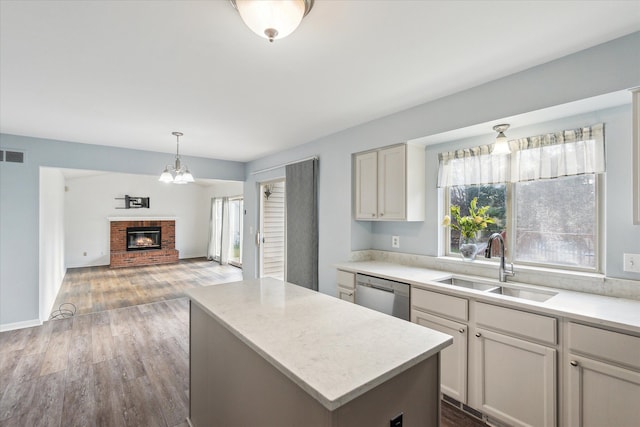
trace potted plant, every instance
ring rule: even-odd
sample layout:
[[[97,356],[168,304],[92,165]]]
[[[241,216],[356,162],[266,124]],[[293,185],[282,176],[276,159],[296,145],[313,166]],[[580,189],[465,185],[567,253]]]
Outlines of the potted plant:
[[[478,251],[478,246],[476,241],[478,232],[483,229],[487,228],[488,224],[494,224],[495,220],[487,214],[490,206],[477,207],[477,197],[474,197],[470,203],[469,208],[469,214],[461,217],[460,206],[454,205],[450,206],[450,215],[445,215],[442,225],[450,227],[455,230],[459,231],[460,235],[459,250],[464,261],[473,261]]]

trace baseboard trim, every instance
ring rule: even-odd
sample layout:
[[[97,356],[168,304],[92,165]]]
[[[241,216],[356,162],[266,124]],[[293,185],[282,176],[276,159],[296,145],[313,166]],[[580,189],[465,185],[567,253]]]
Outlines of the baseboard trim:
[[[25,321],[10,323],[0,324],[0,332],[10,331],[13,330],[31,327],[38,326],[42,325],[42,322],[38,319],[29,320]]]

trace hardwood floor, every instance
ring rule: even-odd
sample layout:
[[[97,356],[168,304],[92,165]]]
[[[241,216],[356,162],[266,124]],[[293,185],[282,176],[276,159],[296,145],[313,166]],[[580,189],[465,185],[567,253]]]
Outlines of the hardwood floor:
[[[84,314],[184,297],[187,289],[201,286],[242,280],[242,269],[229,265],[220,265],[202,258],[182,260],[177,264],[112,269],[106,266],[68,269],[54,305],[54,312],[62,303],[73,303],[77,308],[76,314]]]
[[[488,427],[488,425],[457,408],[441,400],[441,420],[440,427]]]
[[[75,317],[49,321],[41,326],[0,333],[0,426],[140,426],[187,427],[189,379],[189,325],[188,299],[183,295],[186,288],[242,280],[242,271],[234,267],[217,265],[201,258],[172,265],[117,269],[96,267],[68,270],[58,297],[56,307],[63,302],[71,302],[79,308]],[[442,403],[442,427],[479,427],[483,424],[449,405]]]
[[[188,355],[189,349],[188,298],[180,298],[166,301],[122,308],[46,322],[43,326],[0,333],[0,426],[185,426],[188,412]]]

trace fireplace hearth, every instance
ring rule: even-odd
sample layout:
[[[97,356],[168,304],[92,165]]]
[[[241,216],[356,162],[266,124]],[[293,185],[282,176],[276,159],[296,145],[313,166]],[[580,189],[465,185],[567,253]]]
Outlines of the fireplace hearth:
[[[152,250],[160,249],[162,240],[161,237],[161,227],[127,227],[126,231],[127,235],[127,251]]]

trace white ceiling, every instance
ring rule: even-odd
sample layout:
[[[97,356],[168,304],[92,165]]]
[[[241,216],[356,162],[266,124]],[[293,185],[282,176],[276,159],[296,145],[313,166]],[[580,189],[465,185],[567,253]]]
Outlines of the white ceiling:
[[[249,161],[495,79],[640,30],[640,1],[392,1],[316,0],[314,8],[293,35],[272,44],[250,32],[228,1],[0,1],[0,132],[172,153],[176,147],[171,131],[182,131],[181,150],[182,154],[241,161]]]

